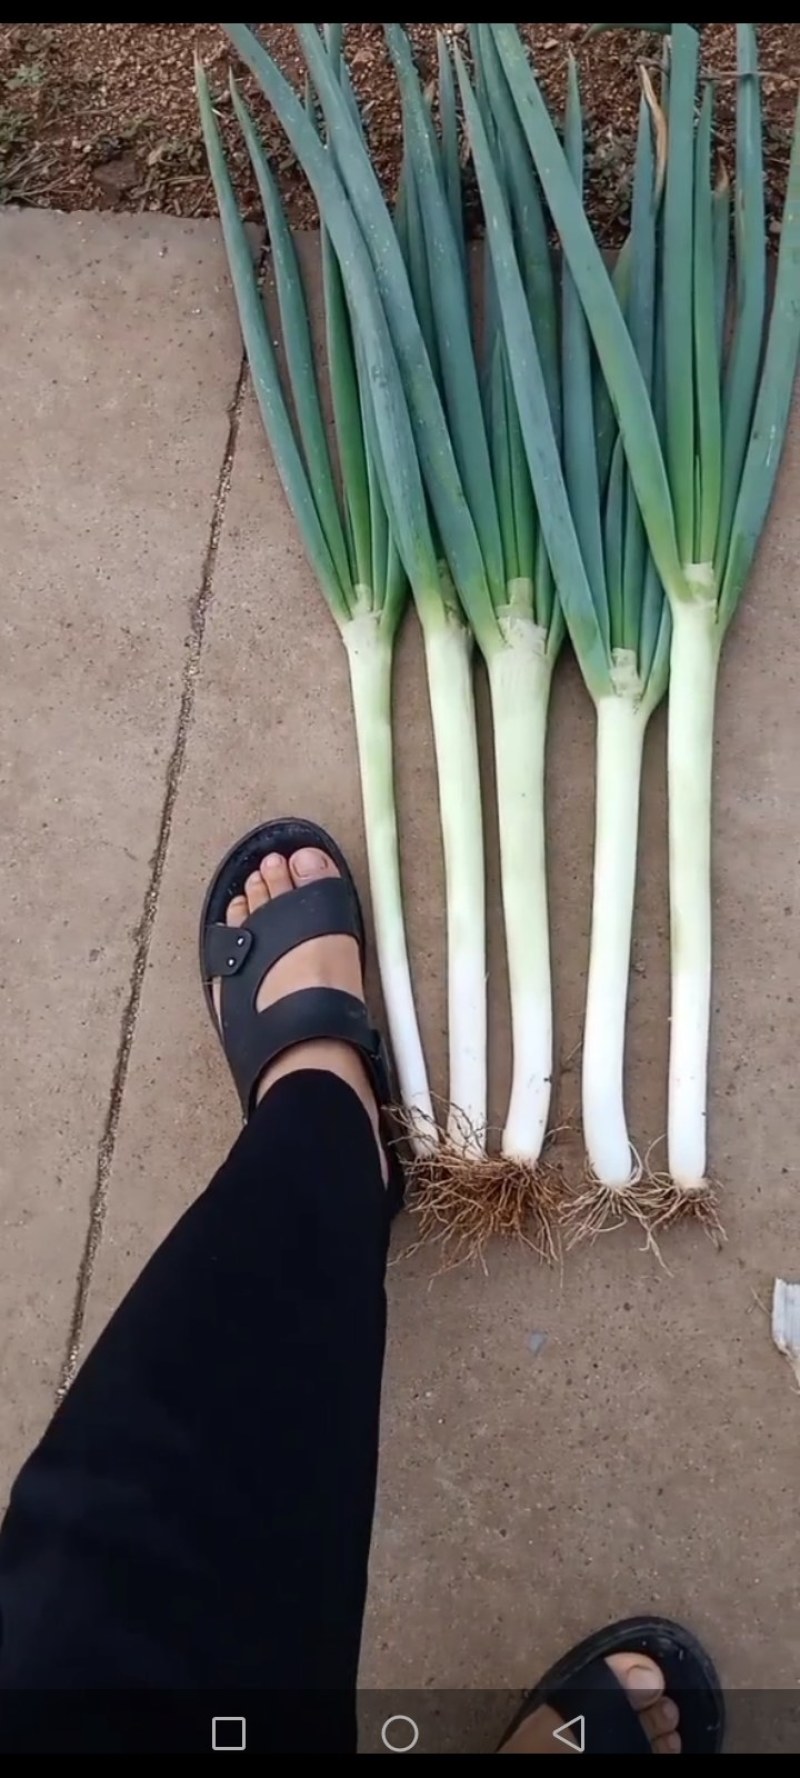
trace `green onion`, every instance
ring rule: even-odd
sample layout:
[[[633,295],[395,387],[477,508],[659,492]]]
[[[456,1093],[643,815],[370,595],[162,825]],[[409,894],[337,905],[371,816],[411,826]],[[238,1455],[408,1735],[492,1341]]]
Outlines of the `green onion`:
[[[510,992],[513,1059],[511,1093],[500,1146],[506,1159],[533,1170],[539,1160],[547,1128],[552,1076],[552,1010],[545,846],[544,785],[547,722],[552,673],[563,635],[563,624],[539,527],[504,343],[499,335],[493,341],[482,381],[473,350],[471,295],[465,255],[461,188],[455,184],[450,57],[443,39],[438,40],[443,141],[439,146],[425,104],[406,35],[392,24],[386,35],[401,90],[404,122],[404,195],[408,197],[406,253],[418,311],[429,309],[441,397],[453,445],[482,541],[482,554],[498,627],[488,646],[478,631],[487,666],[493,719],[502,890]],[[534,242],[527,213],[518,212],[530,272],[552,305],[552,275],[544,228]]]
[[[312,24],[296,27],[328,138],[322,144],[299,99],[247,25],[223,27],[264,91],[307,175],[341,273],[365,412],[365,429],[391,534],[407,575],[423,632],[436,755],[447,895],[450,1134],[462,1149],[479,1158],[486,1128],[486,973],[482,818],[471,660],[471,638],[452,581],[468,591],[470,620],[487,648],[497,628],[476,528],[467,503],[394,228],[369,161],[351,92],[337,60]],[[490,503],[485,501],[482,515],[491,528]],[[473,476],[479,467],[476,455],[470,460]],[[428,507],[421,468],[431,497]]]
[[[474,1167],[481,1159],[486,1123],[485,949],[480,797],[468,634],[460,615],[462,608],[488,667],[495,725],[503,882],[515,1056],[511,1100],[502,1141],[507,1166],[520,1161],[527,1190],[546,1130],[552,1071],[552,1021],[543,820],[545,734],[551,675],[564,627],[534,506],[505,350],[496,353],[483,381],[475,364],[449,57],[440,43],[442,141],[435,135],[404,32],[395,25],[386,30],[403,100],[405,151],[403,185],[396,226],[386,208],[361,133],[324,43],[313,25],[296,29],[325,123],[328,149],[321,157],[290,90],[246,27],[225,27],[265,89],[312,184],[342,268],[357,350],[368,352],[379,325],[352,276],[354,263],[368,260],[390,344],[381,339],[375,376],[400,381],[430,507],[432,545],[442,560],[437,603],[398,522],[392,477],[387,473],[387,508],[422,621],[436,746],[448,900],[450,1071],[449,1136]],[[531,223],[523,217],[529,273],[546,292],[550,266],[537,261]]]
[[[705,100],[695,129],[697,36],[688,25],[671,26],[667,192],[660,240],[665,316],[666,412],[659,415],[642,373],[631,335],[585,214],[569,167],[514,26],[498,25],[491,29],[519,119],[545,192],[613,401],[631,478],[652,553],[672,607],[668,757],[672,974],[668,1154],[672,1185],[661,1214],[708,1209],[706,1118],[711,974],[710,834],[714,707],[719,656],[725,632],[743,590],[772,496],[784,442],[800,344],[800,111],[795,129],[771,320],[764,322],[765,252],[760,107],[754,26],[738,25],[736,240],[736,311],[730,353],[722,364],[720,346],[727,267],[725,190],[709,195],[710,100]]]
[[[582,1107],[584,1138],[592,1172],[602,1191],[585,1199],[589,1227],[599,1227],[605,1207],[617,1212],[629,1187],[638,1187],[641,1168],[630,1143],[624,1101],[625,1034],[636,873],[644,735],[651,715],[665,693],[668,673],[669,617],[658,576],[646,545],[641,520],[618,435],[613,448],[603,510],[587,418],[593,410],[589,332],[572,279],[565,266],[563,330],[566,474],[573,510],[588,535],[592,553],[584,548],[611,657],[611,694],[597,700],[597,778],[591,940],[582,1057]],[[647,386],[652,388],[656,369],[656,236],[659,190],[650,107],[641,98],[636,155],[626,311],[631,335]],[[579,191],[582,184],[582,128],[576,72],[571,60],[564,137],[567,156]]]
[[[232,83],[233,102],[258,182],[267,222],[291,405],[287,401],[247,237],[238,211],[204,70],[196,63],[196,81],[201,120],[255,394],[286,497],[303,536],[306,551],[347,650],[358,749],[376,943],[389,1029],[402,1098],[417,1148],[424,1149],[431,1140],[433,1112],[413,995],[402,901],[394,779],[391,709],[393,642],[408,596],[407,582],[391,542],[373,441],[375,428],[367,366],[357,364],[338,260],[325,244],[325,311],[331,386],[338,444],[341,492],[334,474],[320,402],[302,275],[276,185],[252,119],[236,87]]]
[[[592,939],[583,1063],[584,1130],[592,1172],[602,1191],[621,1198],[637,1180],[626,1123],[623,1092],[625,1022],[635,879],[642,750],[646,725],[665,688],[668,639],[660,584],[647,552],[611,410],[598,404],[589,337],[575,284],[566,271],[563,282],[559,413],[563,424],[563,475],[543,371],[542,346],[547,353],[549,333],[543,334],[539,306],[522,277],[512,215],[498,170],[498,145],[506,139],[509,112],[516,133],[520,127],[490,32],[479,26],[476,40],[484,55],[478,74],[490,97],[494,126],[494,144],[462,63],[458,66],[473,157],[484,206],[497,300],[533,487],[539,494],[541,521],[571,639],[597,714],[597,789]],[[641,363],[649,380],[654,369],[655,232],[659,185],[649,108],[642,100],[628,300]],[[576,72],[571,62],[565,132],[569,170],[577,202],[582,178],[583,132]],[[535,184],[530,163],[516,166],[519,186]]]

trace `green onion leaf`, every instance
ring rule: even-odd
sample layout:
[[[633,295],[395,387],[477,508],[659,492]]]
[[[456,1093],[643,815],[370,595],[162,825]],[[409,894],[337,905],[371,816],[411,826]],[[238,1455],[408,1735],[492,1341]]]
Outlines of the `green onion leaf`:
[[[739,601],[771,503],[788,425],[800,347],[800,102],[796,115],[774,295],[765,360],[737,502],[720,605],[720,626],[726,627]]]
[[[677,599],[688,596],[677,546],[669,484],[648,394],[625,320],[575,187],[574,181],[514,26],[502,25],[491,27],[513,97],[591,329],[596,350],[613,399],[636,494],[663,584]],[[562,577],[555,572],[563,596]]]
[[[432,129],[405,33],[397,25],[387,25],[386,36],[401,90],[407,151],[422,220],[444,403],[452,442],[465,495],[477,531],[489,584],[501,601],[504,584],[502,543],[472,337],[470,299]]]
[[[456,49],[456,64],[470,143],[486,219],[488,247],[492,255],[512,379],[539,518],[569,631],[587,684],[595,696],[608,689],[609,659],[567,498],[542,365],[529,314],[527,298],[515,250],[511,224],[489,139],[461,54]]]
[[[669,147],[664,205],[663,279],[664,283],[666,392],[666,456],[681,563],[685,566],[695,561],[695,432],[693,323],[693,266],[694,116],[698,62],[698,37],[690,27],[677,25],[673,29],[669,119]]]
[[[593,405],[593,385],[590,337],[580,298],[566,263],[562,269],[562,328],[561,351],[563,406],[563,446],[564,474],[575,526],[606,650],[610,652],[609,605],[604,557]],[[583,120],[575,59],[570,54],[564,129],[565,155],[581,199],[583,191]]]
[[[467,253],[463,219],[462,184],[456,95],[452,64],[448,45],[441,32],[437,32],[438,80],[442,168],[453,228],[461,260],[464,279],[468,283]]]
[[[709,84],[704,91],[695,150],[694,236],[694,333],[699,497],[697,502],[694,559],[701,563],[713,562],[720,516],[722,445],[718,336],[718,298],[715,253],[713,200],[710,181],[710,159],[713,110],[713,89]]]
[[[214,185],[237,306],[256,396],[285,495],[299,527],[309,559],[332,612],[341,627],[351,615],[347,591],[339,577],[317,509],[282,388],[277,359],[266,318],[248,238],[238,210],[203,67],[198,60],[194,63],[197,95],[210,172]]]
[[[309,478],[320,519],[341,584],[346,587],[352,578],[319,396],[314,355],[304,289],[296,251],[274,177],[250,113],[232,76],[230,88],[235,113],[243,134],[265,212],[287,367],[295,412]]]
[[[721,578],[725,568],[733,520],[750,433],[761,364],[766,303],[766,242],[760,90],[756,37],[753,25],[737,25],[737,66],[736,289],[736,311],[732,345],[723,397],[723,469],[721,514],[715,561]]]
[[[558,302],[544,210],[537,179],[489,27],[484,24],[476,26],[475,51],[486,95],[483,117],[487,138],[493,149],[495,168],[507,195],[507,204],[512,222],[516,247],[557,439],[561,430],[561,400]],[[486,106],[494,125],[494,132],[487,123]]]
[[[364,378],[371,392],[376,441],[383,478],[383,491],[397,544],[421,611],[434,623],[441,615],[438,568],[415,443],[399,369],[371,258],[328,147],[323,146],[299,99],[254,34],[244,25],[223,26],[256,77],[274,109],[312,185],[342,271],[351,315],[358,314],[364,354]],[[335,77],[320,37],[312,30],[322,63],[310,66],[311,77],[330,128],[331,88],[335,93],[338,112],[361,154],[365,152],[346,97]],[[411,307],[405,270],[398,245],[397,254]],[[416,337],[423,355],[425,350],[416,324]]]
[[[718,369],[720,373],[723,365],[725,325],[727,317],[729,275],[731,202],[730,183],[724,164],[720,170],[713,197],[713,233],[714,271],[716,298],[717,347]]]

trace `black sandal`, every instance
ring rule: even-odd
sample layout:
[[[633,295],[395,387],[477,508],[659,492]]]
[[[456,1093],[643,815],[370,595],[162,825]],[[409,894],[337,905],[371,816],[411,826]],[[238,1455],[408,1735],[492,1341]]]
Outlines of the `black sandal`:
[[[503,1746],[536,1709],[549,1704],[571,1729],[581,1751],[590,1754],[646,1754],[654,1751],[626,1691],[607,1664],[606,1656],[623,1653],[643,1653],[655,1662],[665,1678],[664,1696],[677,1702],[681,1716],[678,1727],[684,1754],[712,1754],[721,1752],[725,1719],[724,1701],[717,1672],[709,1656],[691,1633],[667,1619],[642,1617],[618,1622],[588,1637],[554,1665],[528,1696],[505,1734]]]
[[[371,1023],[364,1002],[342,990],[312,987],[290,993],[263,1011],[256,1011],[255,998],[266,974],[280,958],[299,945],[316,937],[345,934],[356,938],[364,963],[365,931],[361,905],[353,876],[341,851],[323,829],[310,822],[291,818],[273,820],[252,830],[229,851],[217,869],[204,900],[199,933],[200,969],[207,1006],[222,1044],[238,1093],[246,1122],[254,1110],[256,1086],[265,1069],[286,1049],[315,1038],[343,1041],[358,1049],[369,1073],[381,1117],[395,1100],[389,1063],[382,1038]],[[243,893],[247,878],[271,852],[287,858],[306,846],[324,851],[337,867],[340,876],[317,879],[265,904],[236,929],[225,924],[230,900]],[[402,1206],[404,1181],[395,1144],[386,1142],[391,1214]],[[221,1023],[213,1005],[212,980],[221,979]]]

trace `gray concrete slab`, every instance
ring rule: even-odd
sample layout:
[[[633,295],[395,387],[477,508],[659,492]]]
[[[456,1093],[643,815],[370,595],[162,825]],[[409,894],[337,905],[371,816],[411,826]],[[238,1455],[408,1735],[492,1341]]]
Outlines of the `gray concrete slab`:
[[[488,1269],[435,1277],[436,1258],[425,1254],[393,1265],[381,1480],[363,1669],[365,1685],[384,1688],[522,1687],[569,1641],[615,1615],[649,1609],[682,1617],[709,1641],[730,1686],[796,1685],[800,1644],[794,1577],[797,1403],[753,1292],[765,1299],[774,1272],[798,1266],[796,1019],[800,980],[795,930],[800,789],[796,769],[796,620],[786,589],[799,554],[800,429],[797,415],[779,497],[744,611],[728,643],[720,691],[715,867],[717,957],[711,1127],[712,1163],[724,1180],[729,1246],[720,1255],[695,1231],[678,1232],[664,1245],[671,1272],[660,1270],[628,1230],[570,1258],[562,1279],[520,1253],[492,1253]],[[90,1294],[86,1336],[91,1340],[155,1243],[201,1187],[237,1129],[236,1103],[202,1006],[194,937],[201,893],[222,849],[265,811],[300,809],[332,827],[364,877],[355,759],[342,648],[311,580],[249,403],[243,415],[187,752],[114,1154],[105,1231]],[[574,670],[565,663],[555,691],[550,759],[551,868],[562,1111],[574,1109],[588,930],[592,795],[592,716]],[[429,729],[416,628],[410,621],[401,641],[397,683],[399,786],[410,925],[423,1023],[436,1086],[444,1087],[441,882]],[[643,1147],[664,1129],[667,994],[663,722],[650,733],[630,1035],[631,1126]],[[503,1111],[507,1016],[495,869],[490,867],[493,1114]],[[466,1744],[485,1747],[486,1722],[471,1723]],[[399,1226],[394,1251],[401,1254],[410,1230]],[[535,1356],[531,1335],[548,1336]]]
[[[237,1127],[238,1100],[220,1065],[219,1046],[205,1011],[197,969],[196,934],[200,906],[209,877],[227,847],[266,813],[301,809],[336,833],[363,882],[365,859],[357,791],[357,768],[344,649],[308,568],[271,465],[253,401],[248,395],[243,411],[183,781],[176,809],[114,1159],[105,1228],[89,1299],[86,1338],[92,1338],[154,1242],[164,1234],[224,1154]],[[436,950],[435,921],[429,921],[421,868],[416,939],[432,963]],[[426,724],[423,681],[413,664],[408,679],[414,728]],[[405,755],[403,775],[424,778],[424,760]],[[426,823],[424,867],[427,873],[436,840]],[[415,656],[415,634],[409,625],[401,652]],[[424,793],[409,786],[412,802],[424,811]]]
[[[192,632],[240,359],[238,336],[223,283],[220,239],[213,223],[32,213],[0,215],[0,379],[4,396],[0,472],[3,491],[0,697],[0,819],[2,823],[3,1019],[0,1028],[0,1219],[3,1285],[0,1295],[0,1442],[3,1484],[48,1415],[65,1353],[104,1135],[114,1098],[115,1069],[165,801]]]
[[[690,1623],[715,1652],[727,1685],[789,1695],[800,1670],[800,1615],[794,1578],[797,1403],[789,1370],[772,1349],[767,1314],[772,1278],[800,1269],[797,1061],[800,960],[798,950],[797,600],[793,593],[799,556],[800,404],[796,405],[778,496],[744,608],[726,646],[719,696],[714,871],[716,947],[710,1134],[712,1166],[723,1181],[728,1244],[723,1253],[686,1228],[663,1243],[669,1274],[642,1254],[631,1231],[570,1255],[562,1278],[534,1267],[524,1254],[493,1255],[488,1277],[466,1272],[435,1278],[432,1257],[422,1254],[391,1272],[392,1328],[386,1382],[386,1424],[364,1672],[368,1685],[448,1688],[523,1686],[557,1653],[602,1621],[651,1609]],[[556,683],[550,755],[552,917],[564,1113],[578,1098],[570,1055],[579,1041],[588,933],[592,723],[575,674],[568,666]],[[629,1096],[632,1128],[643,1147],[664,1130],[668,1007],[663,712],[649,735],[629,1039]],[[534,1356],[531,1334],[547,1333],[547,1345]]]

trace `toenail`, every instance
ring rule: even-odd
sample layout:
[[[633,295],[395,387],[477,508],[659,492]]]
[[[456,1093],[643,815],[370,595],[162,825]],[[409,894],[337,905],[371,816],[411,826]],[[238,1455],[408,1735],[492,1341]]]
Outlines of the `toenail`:
[[[650,1668],[640,1665],[633,1665],[626,1674],[624,1684],[630,1689],[637,1691],[648,1691],[656,1695],[659,1690],[659,1684],[656,1674]]]
[[[295,853],[292,859],[292,867],[295,875],[302,877],[313,876],[319,873],[320,867],[325,865],[325,856],[318,849],[306,848]]]

